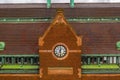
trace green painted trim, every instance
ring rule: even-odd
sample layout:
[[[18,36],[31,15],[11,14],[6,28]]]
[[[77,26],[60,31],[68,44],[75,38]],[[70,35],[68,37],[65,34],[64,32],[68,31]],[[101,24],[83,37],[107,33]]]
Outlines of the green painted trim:
[[[24,58],[22,56],[21,60],[23,66],[24,63]]]
[[[33,55],[29,54],[15,54],[17,55],[13,54],[5,54],[7,55],[3,54],[0,54],[0,57],[39,57],[39,55],[37,54],[31,54]],[[107,54],[103,54],[97,53],[99,54],[81,54],[81,56],[93,56],[91,57],[96,56],[101,56],[99,57],[105,56],[109,56],[107,57],[112,56],[110,57],[115,56],[117,56],[115,57],[120,56],[120,54],[109,54],[111,53]]]
[[[39,72],[39,70],[38,69],[34,70],[24,70],[26,69],[20,70],[10,70],[12,69],[8,70],[9,69],[5,70],[2,70],[1,68],[0,73],[0,74],[4,74],[3,73],[7,74],[8,72],[8,74],[12,73],[13,74],[18,74],[16,73],[20,74],[24,74],[22,73],[28,74],[26,73],[34,74],[38,74]]]
[[[83,68],[82,73],[85,74],[108,74],[106,73],[111,74],[113,74],[118,73],[116,74],[120,73],[120,69],[108,69],[98,70],[100,69],[96,70],[98,69],[94,70],[87,70],[89,69],[85,70]]]
[[[31,64],[35,63],[33,62],[33,58],[29,59],[31,60]]]
[[[6,57],[4,57],[4,64],[6,64]]]
[[[13,56],[12,58],[12,64],[16,63],[15,62],[15,58]]]
[[[118,41],[117,40],[116,45],[117,50],[120,50],[120,41]]]
[[[108,62],[110,61],[110,57],[107,57],[107,64],[111,64]]]
[[[80,17],[78,18],[67,18],[68,23],[69,22],[73,22],[86,23],[109,23],[120,22],[120,17],[116,17],[106,18],[108,17],[104,18],[100,18],[88,17]],[[0,18],[0,23],[31,23],[44,22],[50,22],[54,19],[50,18],[34,18],[36,17],[31,18],[27,17],[29,18]]]
[[[3,50],[4,50],[5,46],[5,42],[0,42],[0,51]]]
[[[116,64],[98,64],[100,65],[94,64],[90,64],[88,65],[82,65],[82,69],[119,69],[119,66]]]
[[[74,0],[70,0],[70,7],[73,8],[74,8]]]
[[[99,66],[100,62],[100,57],[98,57],[97,59],[97,63]]]
[[[4,64],[5,63],[4,58],[3,56],[2,58],[2,64]]]
[[[0,54],[0,57],[39,57],[39,55],[34,55],[28,54],[22,55],[18,54],[20,55],[7,54],[6,55]]]
[[[24,65],[14,64],[10,65],[12,64],[4,64],[6,65],[2,65],[0,68],[1,69],[10,69],[12,70],[19,69],[17,70],[22,69],[39,69],[39,65]]]
[[[47,0],[47,8],[50,8],[51,6],[51,0]]]
[[[112,56],[110,57],[115,56],[117,56],[115,57],[120,56],[120,54],[102,54],[98,53],[100,54],[82,54],[82,56],[93,56],[91,57],[96,56],[102,56],[100,57],[105,56]]]
[[[88,59],[88,64],[90,64],[90,56]]]
[[[119,64],[119,57],[116,57],[116,63]]]

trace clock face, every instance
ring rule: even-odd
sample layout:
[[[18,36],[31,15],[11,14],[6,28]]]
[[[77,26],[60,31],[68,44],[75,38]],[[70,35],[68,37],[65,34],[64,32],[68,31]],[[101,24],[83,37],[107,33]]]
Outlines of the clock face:
[[[54,55],[58,58],[64,58],[67,54],[67,50],[65,46],[61,45],[57,45],[54,49]]]

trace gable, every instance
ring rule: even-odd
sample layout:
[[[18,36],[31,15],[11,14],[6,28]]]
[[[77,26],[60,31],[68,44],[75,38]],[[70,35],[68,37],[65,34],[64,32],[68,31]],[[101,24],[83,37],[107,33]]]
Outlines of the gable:
[[[59,42],[66,43],[66,45],[69,45],[72,49],[77,47],[81,45],[81,38],[76,35],[76,34],[70,25],[66,20],[65,18],[62,10],[58,10],[55,18],[51,24],[42,37],[40,37],[39,42],[40,42],[39,45],[41,46],[45,45],[47,46],[44,48],[49,47],[47,45],[50,44],[52,45],[50,47],[49,48],[53,46],[53,45],[58,43]],[[53,43],[51,42],[54,41]],[[72,47],[73,46],[75,47]]]

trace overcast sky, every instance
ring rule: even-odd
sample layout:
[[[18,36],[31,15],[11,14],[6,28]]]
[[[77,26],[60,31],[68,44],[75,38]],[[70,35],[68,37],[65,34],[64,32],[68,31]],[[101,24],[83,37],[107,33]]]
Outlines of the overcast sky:
[[[47,0],[0,0],[0,3],[46,3]],[[99,2],[103,2],[107,3],[105,2],[112,3],[116,2],[114,3],[119,2],[120,2],[120,0],[74,0],[76,4],[77,3],[81,3],[86,2],[84,3],[88,2],[86,3],[96,2],[94,3]],[[54,3],[69,3],[71,1],[69,0],[51,0],[53,4]]]

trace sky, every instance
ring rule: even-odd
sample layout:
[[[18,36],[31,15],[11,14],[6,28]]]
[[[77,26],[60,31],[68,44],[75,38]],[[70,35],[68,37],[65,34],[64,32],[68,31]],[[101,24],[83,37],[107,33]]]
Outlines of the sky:
[[[0,0],[0,3],[46,3],[47,0]],[[119,3],[120,1],[120,0],[74,0],[75,3],[102,3],[100,2],[109,3]],[[69,3],[71,1],[69,0],[51,0],[52,3]]]

